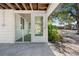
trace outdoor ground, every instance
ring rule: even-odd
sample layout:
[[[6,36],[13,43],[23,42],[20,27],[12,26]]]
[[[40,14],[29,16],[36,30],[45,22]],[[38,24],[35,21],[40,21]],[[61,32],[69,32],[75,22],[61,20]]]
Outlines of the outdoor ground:
[[[51,44],[50,47],[52,50],[53,51],[54,51],[56,55],[60,55],[69,56],[79,56],[79,35],[75,34],[77,33],[76,30],[60,30],[59,32],[62,36],[64,40],[64,42],[59,46],[61,47],[56,47],[56,45],[55,44]]]
[[[0,56],[54,56],[53,52],[51,50],[48,46],[47,43],[17,43],[13,44],[9,43],[0,43]]]
[[[79,57],[79,35],[75,34],[78,32],[75,30],[61,30],[61,34],[63,37],[65,41],[63,44],[65,46],[65,50],[67,54],[72,55],[78,55]]]

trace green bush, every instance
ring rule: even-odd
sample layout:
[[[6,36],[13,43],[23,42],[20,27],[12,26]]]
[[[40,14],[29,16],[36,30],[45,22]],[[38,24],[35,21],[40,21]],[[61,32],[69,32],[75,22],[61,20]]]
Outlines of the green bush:
[[[48,40],[52,42],[58,42],[62,41],[62,38],[60,34],[59,36],[58,29],[57,27],[52,25],[52,21],[50,19],[48,22]]]

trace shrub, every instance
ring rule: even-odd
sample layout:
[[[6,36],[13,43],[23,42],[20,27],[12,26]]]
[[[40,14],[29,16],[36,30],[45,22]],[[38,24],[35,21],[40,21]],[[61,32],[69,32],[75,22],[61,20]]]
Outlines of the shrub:
[[[62,41],[62,38],[60,34],[59,36],[58,29],[57,27],[52,25],[52,21],[50,19],[48,22],[48,40],[52,42],[58,42]]]

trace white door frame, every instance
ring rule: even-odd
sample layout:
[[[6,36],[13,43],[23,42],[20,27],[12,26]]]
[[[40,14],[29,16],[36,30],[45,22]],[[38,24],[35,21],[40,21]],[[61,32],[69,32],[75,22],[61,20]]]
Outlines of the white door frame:
[[[46,27],[47,29],[46,24],[47,26],[46,19],[47,21],[46,16],[46,11],[28,11],[30,12],[26,11],[15,11],[15,13],[20,13],[27,14],[25,13],[30,14],[31,14],[31,42],[48,42],[48,40],[46,38]],[[35,23],[34,25],[35,21],[35,18],[34,20],[35,16],[43,16],[43,37],[37,36],[38,37],[34,36],[35,34],[34,35]],[[20,43],[24,43],[26,42],[22,42]]]
[[[22,34],[22,41],[20,42],[19,41],[16,41],[16,22],[15,22],[15,43],[30,43],[31,41],[24,41],[24,32],[23,32],[23,29],[21,30],[21,34]],[[19,14],[19,13],[15,13],[15,21],[16,21],[16,14]],[[19,15],[21,17],[25,20],[24,17],[21,16]],[[27,13],[22,13],[22,14],[27,14]],[[31,15],[31,13],[29,13]],[[21,14],[21,13],[20,14]],[[30,19],[31,20],[31,19]]]
[[[32,28],[31,32],[32,30],[32,42],[46,42],[48,41],[44,38],[46,37],[45,34],[46,30],[45,32],[46,28],[46,24],[45,21],[46,23],[45,19],[46,21],[45,16],[47,14],[43,13],[37,13],[39,12],[35,13],[36,12],[32,13],[32,24],[31,22],[32,26],[31,28]],[[35,31],[34,33],[35,29],[35,16],[43,16],[43,36],[35,36]]]

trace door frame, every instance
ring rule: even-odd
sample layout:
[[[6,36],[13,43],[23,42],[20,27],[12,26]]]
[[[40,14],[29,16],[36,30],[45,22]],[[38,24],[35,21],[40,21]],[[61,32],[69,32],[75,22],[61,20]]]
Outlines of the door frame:
[[[16,30],[15,31],[15,43],[26,43],[37,42],[33,39],[35,39],[34,36],[34,28],[33,30],[34,26],[33,28],[34,23],[34,19],[32,18],[34,18],[34,14],[39,15],[43,15],[44,17],[44,22],[45,26],[43,27],[44,29],[44,40],[40,42],[48,42],[47,35],[47,31],[46,33],[47,29],[47,25],[46,27],[47,23],[46,12],[47,11],[26,11],[28,10],[24,11],[25,10],[17,11],[19,10],[13,12],[16,14],[17,13],[30,14],[31,14],[31,41],[29,42],[16,42]],[[16,16],[15,19],[16,21]],[[14,25],[16,26],[16,24]],[[14,28],[16,29],[16,27]]]
[[[47,42],[47,40],[45,40],[45,36],[46,38],[45,34],[46,30],[45,32],[46,28],[46,26],[45,19],[46,21],[45,16],[46,14],[45,13],[36,12],[32,13],[33,17],[32,15],[32,21],[31,19],[33,27],[32,25],[31,29],[32,28],[31,32],[32,30],[32,42]],[[34,33],[35,29],[35,16],[43,16],[43,36],[35,36],[35,31]]]
[[[31,17],[31,13],[15,13],[15,43],[31,43],[31,39],[30,41],[24,41],[24,39],[22,39],[22,41],[18,42],[20,41],[16,41],[16,14],[26,14],[30,14],[30,18]],[[18,16],[22,17],[20,15]],[[23,33],[24,32],[20,33],[23,34]],[[31,20],[31,18],[29,19]],[[31,26],[31,25],[30,24],[30,26]]]

